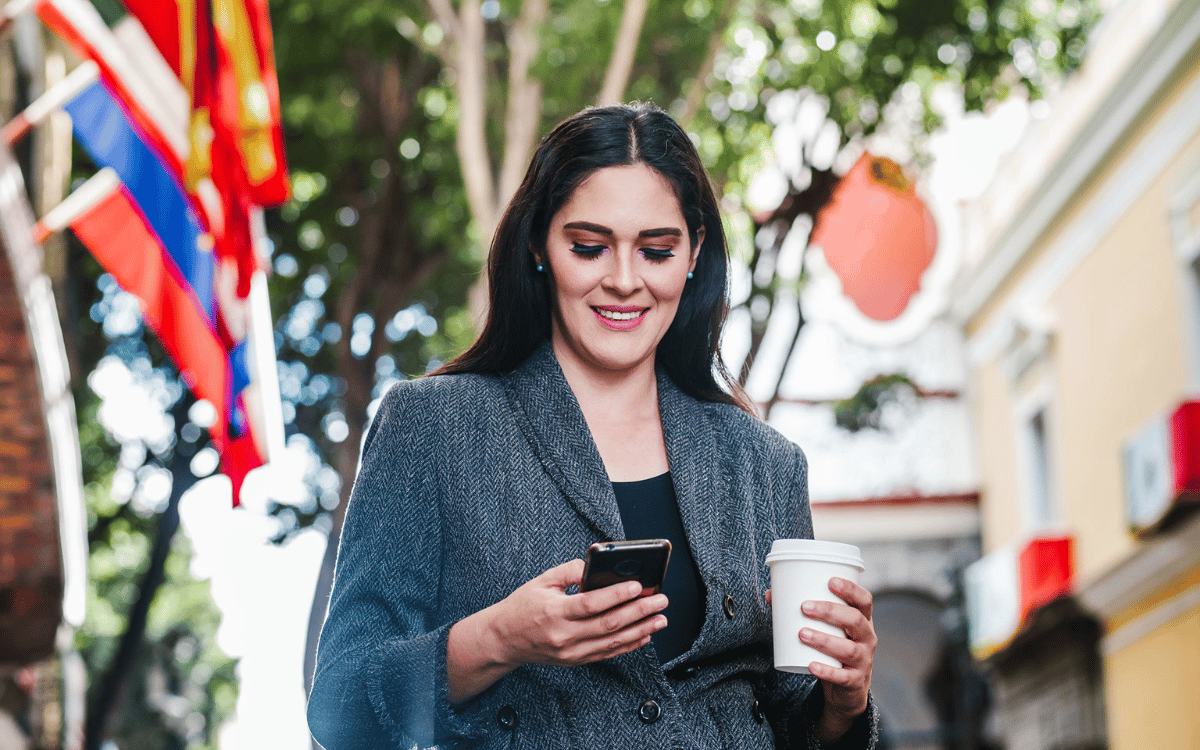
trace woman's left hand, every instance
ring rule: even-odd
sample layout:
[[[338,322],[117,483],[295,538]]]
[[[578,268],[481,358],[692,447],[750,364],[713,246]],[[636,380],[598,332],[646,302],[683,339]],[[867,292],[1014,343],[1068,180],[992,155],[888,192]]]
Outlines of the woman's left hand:
[[[802,611],[807,616],[833,625],[845,631],[845,638],[823,633],[810,628],[802,628],[798,636],[802,642],[832,657],[843,664],[842,668],[834,668],[815,661],[808,665],[812,674],[820,679],[824,694],[824,710],[818,725],[818,738],[823,742],[829,742],[841,737],[867,708],[873,660],[877,639],[872,622],[873,598],[869,591],[855,583],[841,578],[831,578],[829,584],[830,590],[847,604],[824,601],[804,601]],[[766,599],[770,603],[770,590]]]

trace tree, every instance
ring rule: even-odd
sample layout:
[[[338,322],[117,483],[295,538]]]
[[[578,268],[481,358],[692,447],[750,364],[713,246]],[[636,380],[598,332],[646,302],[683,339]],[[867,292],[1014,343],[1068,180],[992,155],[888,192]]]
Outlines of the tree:
[[[130,749],[215,747],[218,727],[232,714],[237,693],[233,662],[214,642],[220,617],[208,594],[208,585],[189,574],[190,544],[179,534],[179,499],[194,480],[193,466],[208,474],[216,467],[216,456],[202,429],[187,416],[193,400],[155,340],[145,335],[136,301],[100,270],[83,248],[72,239],[68,307],[89,311],[78,320],[81,328],[75,359],[92,373],[75,385],[89,527],[89,596],[86,621],[75,636],[89,676],[85,747],[98,748],[108,739]],[[150,429],[136,429],[113,420],[112,407],[104,414],[105,393],[132,389],[147,399],[136,411],[138,420]]]
[[[421,374],[466,347],[475,331],[466,303],[500,211],[520,182],[538,133],[569,114],[597,101],[637,98],[695,106],[705,60],[712,57],[729,15],[709,12],[692,18],[672,2],[574,4],[550,14],[547,3],[449,2],[392,2],[369,5],[340,0],[273,6],[278,61],[295,197],[268,226],[277,249],[271,297],[286,308],[279,325],[281,387],[292,440],[313,436],[313,446],[333,472],[314,479],[312,500],[301,507],[276,506],[288,532],[319,522],[331,535],[314,602],[306,674],[311,679],[316,640],[330,587],[337,540],[371,403],[402,374]],[[613,39],[609,65],[599,66],[576,41],[593,38]]]
[[[785,237],[799,215],[815,216],[837,179],[832,158],[821,162],[818,140],[833,140],[833,155],[855,147],[882,126],[908,125],[917,140],[937,124],[928,94],[939,81],[959,82],[971,108],[1020,85],[1037,95],[1052,75],[1079,60],[1079,40],[1090,16],[1075,0],[912,2],[859,0],[803,1],[637,0],[582,3],[387,0],[370,4],[341,0],[278,2],[271,5],[295,198],[268,222],[276,250],[271,297],[282,310],[277,337],[289,440],[308,441],[327,465],[312,478],[312,496],[299,506],[276,505],[286,534],[314,523],[331,536],[312,610],[306,677],[311,679],[317,632],[324,615],[340,527],[372,403],[398,378],[425,372],[465,348],[473,335],[485,294],[477,275],[500,212],[519,182],[539,133],[586,105],[618,100],[649,99],[665,106],[690,128],[731,209],[731,243],[752,282],[750,294],[734,302],[750,311],[750,353],[739,370],[748,379],[772,310],[793,298],[800,279],[782,276],[777,261]],[[779,208],[754,220],[742,209],[746,186],[771,153],[770,101],[786,89],[826,105],[788,195]],[[606,40],[600,50],[579,44],[588,39]],[[915,87],[919,108],[907,106]],[[1043,46],[1054,54],[1029,57]]]
[[[750,345],[738,371],[743,385],[750,379],[773,312],[781,305],[795,305],[803,274],[805,238],[843,172],[876,133],[886,132],[908,144],[918,165],[925,160],[925,140],[941,123],[932,95],[941,86],[958,92],[967,111],[975,111],[1020,89],[1032,100],[1051,90],[1081,62],[1086,34],[1099,15],[1094,0],[804,0],[800,2],[743,2],[730,29],[729,46],[718,55],[702,119],[696,123],[703,158],[722,184],[732,214],[733,243],[745,264],[748,291],[734,303],[747,321]],[[784,143],[795,159],[783,169],[788,178],[786,193],[776,207],[753,214],[746,207],[747,186],[769,160],[774,160],[773,127],[783,123],[796,138]],[[771,374],[764,401],[767,414],[778,401],[786,366]],[[804,324],[802,316],[791,333],[784,363],[790,361]],[[801,254],[798,264],[781,256],[788,238]]]
[[[1080,60],[1084,31],[1096,14],[1084,0],[825,0],[637,0],[579,3],[419,0],[274,0],[272,13],[295,198],[267,220],[275,250],[271,295],[279,315],[276,336],[289,442],[307,447],[322,458],[306,499],[275,503],[281,539],[312,524],[327,530],[331,539],[314,605],[307,676],[331,578],[337,539],[371,406],[394,380],[427,371],[467,346],[477,319],[468,309],[468,289],[479,299],[478,271],[499,213],[517,185],[539,133],[587,104],[643,98],[664,105],[691,130],[730,210],[729,234],[750,291],[734,303],[746,310],[752,347],[739,373],[748,379],[773,311],[793,302],[803,273],[781,271],[782,240],[820,210],[837,178],[836,155],[850,153],[881,128],[905,131],[915,147],[938,124],[930,93],[942,83],[960,86],[967,107],[974,109],[1019,87],[1036,97]],[[115,724],[116,734],[151,725],[157,747],[181,737],[160,709],[208,673],[214,675],[202,694],[189,698],[212,730],[233,706],[232,664],[211,648],[216,615],[180,565],[187,552],[175,539],[168,554],[152,555],[158,506],[144,516],[111,487],[118,477],[163,477],[177,446],[122,445],[95,425],[96,396],[80,384],[78,395],[91,506],[97,618],[79,639],[94,675],[102,675],[136,612],[145,611],[145,650],[124,684],[141,696]],[[781,205],[754,217],[744,208],[747,184],[771,156],[773,129],[789,91],[794,99],[814,103],[822,115],[796,148],[801,158]],[[97,347],[77,360],[90,370],[107,351],[172,394],[164,409],[180,394],[153,341],[99,335],[115,293],[94,285],[99,270],[91,267],[76,277],[75,311],[100,306],[80,339]],[[174,593],[139,608],[137,591],[153,596],[155,579]],[[579,43],[607,39],[600,50]]]

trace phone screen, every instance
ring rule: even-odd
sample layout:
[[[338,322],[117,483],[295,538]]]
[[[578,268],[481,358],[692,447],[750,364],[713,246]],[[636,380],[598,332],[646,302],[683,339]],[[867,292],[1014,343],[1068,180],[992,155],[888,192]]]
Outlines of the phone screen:
[[[670,555],[671,545],[665,538],[594,543],[588,549],[585,558],[585,567],[579,591],[590,591],[626,581],[638,581],[643,587],[642,597],[661,591]]]

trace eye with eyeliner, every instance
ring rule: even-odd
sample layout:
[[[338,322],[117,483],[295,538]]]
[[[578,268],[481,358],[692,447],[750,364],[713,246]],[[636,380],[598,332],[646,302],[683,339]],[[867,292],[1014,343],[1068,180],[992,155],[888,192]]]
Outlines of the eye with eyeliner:
[[[604,245],[588,245],[578,242],[573,242],[571,250],[577,254],[589,258],[596,258],[609,248]],[[674,251],[670,249],[660,248],[640,248],[639,252],[648,260],[656,262],[668,260],[670,258],[674,257]]]
[[[575,241],[571,249],[575,253],[590,258],[599,256],[607,248],[602,245],[586,245]]]
[[[644,248],[640,251],[647,260],[656,261],[664,261],[670,258],[674,257],[674,252],[668,249],[654,248]]]

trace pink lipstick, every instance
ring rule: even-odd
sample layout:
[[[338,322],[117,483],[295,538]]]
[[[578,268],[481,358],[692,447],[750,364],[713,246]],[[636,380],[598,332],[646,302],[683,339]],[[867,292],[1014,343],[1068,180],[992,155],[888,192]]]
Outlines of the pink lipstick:
[[[643,320],[648,309],[636,306],[605,306],[601,307],[592,307],[593,312],[601,323],[613,330],[626,331],[637,327]]]

